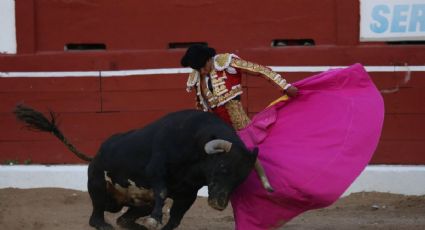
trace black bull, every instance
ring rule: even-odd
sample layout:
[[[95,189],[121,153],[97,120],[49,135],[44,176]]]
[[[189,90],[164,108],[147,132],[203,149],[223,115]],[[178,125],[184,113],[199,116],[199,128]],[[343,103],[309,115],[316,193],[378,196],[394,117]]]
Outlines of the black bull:
[[[233,129],[213,114],[194,110],[188,110],[171,113],[149,124],[143,128],[113,135],[102,144],[96,156],[92,159],[79,151],[71,144],[67,140],[55,124],[55,118],[52,112],[50,121],[39,112],[19,104],[14,112],[17,118],[27,123],[29,127],[52,133],[57,137],[73,152],[79,157],[90,162],[88,169],[88,190],[92,201],[93,211],[89,221],[90,225],[98,229],[114,229],[104,219],[104,211],[118,212],[125,206],[129,207],[127,211],[117,219],[117,224],[125,228],[134,229],[148,229],[134,222],[140,217],[150,215],[146,223],[155,227],[162,222],[162,209],[167,196],[173,200],[169,220],[162,229],[173,229],[178,226],[185,213],[191,206],[196,199],[198,190],[207,184],[209,193],[208,202],[211,207],[221,210],[227,206],[230,194],[247,176],[253,168],[257,155],[257,150],[250,152],[239,138]]]

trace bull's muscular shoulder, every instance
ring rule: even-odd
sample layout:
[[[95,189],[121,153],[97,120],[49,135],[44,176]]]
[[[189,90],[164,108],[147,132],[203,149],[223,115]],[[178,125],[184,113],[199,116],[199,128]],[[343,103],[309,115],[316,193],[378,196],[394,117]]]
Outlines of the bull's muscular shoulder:
[[[206,113],[203,111],[192,109],[185,109],[187,110],[182,110],[170,113],[164,116],[165,117],[167,117],[175,115],[193,115],[198,114],[202,114]]]
[[[159,122],[164,121],[179,122],[188,121],[199,122],[199,120],[203,120],[205,121],[211,119],[216,119],[216,115],[213,114],[209,112],[205,112],[200,110],[194,110],[190,109],[192,110],[183,110],[171,113],[158,120]]]
[[[223,132],[228,133],[231,131],[227,131],[227,124],[215,115],[211,113],[198,110],[182,110],[180,111],[170,113],[140,129],[138,129],[119,134],[113,135],[102,144],[100,151],[102,154],[115,155],[119,152],[126,152],[127,155],[132,155],[140,157],[139,153],[141,149],[151,148],[154,146],[157,148],[163,149],[175,145],[180,145],[179,141],[191,141],[188,139],[193,139],[195,134],[205,132],[207,136],[209,134],[214,136],[218,133]],[[169,143],[166,145],[162,144],[164,143]]]
[[[161,130],[162,128],[165,134],[162,137],[168,140],[171,138],[174,139],[188,138],[193,140],[197,135],[206,136],[203,138],[208,138],[207,135],[211,138],[215,136],[216,137],[224,135],[233,135],[234,133],[233,128],[232,128],[215,114],[198,110],[184,110],[169,114],[158,121],[163,125],[159,125]]]

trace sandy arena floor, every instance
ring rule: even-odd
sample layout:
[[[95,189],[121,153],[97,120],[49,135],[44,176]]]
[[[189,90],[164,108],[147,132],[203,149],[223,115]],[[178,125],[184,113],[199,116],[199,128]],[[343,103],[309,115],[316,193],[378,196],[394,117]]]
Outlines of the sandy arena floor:
[[[405,196],[382,193],[357,193],[341,199],[331,207],[306,213],[293,220],[281,229],[288,230],[368,230],[425,230],[425,196]],[[64,229],[68,230],[91,230],[88,224],[88,220],[91,210],[91,203],[87,192],[62,189],[44,188],[42,189],[0,189],[0,229],[15,230],[28,229],[37,230],[41,229],[52,230]],[[231,206],[222,212],[213,210],[208,206],[205,198],[199,198],[186,215],[178,229],[191,230],[233,230],[234,221],[232,215]],[[107,214],[107,220],[115,225],[115,218],[120,214]]]

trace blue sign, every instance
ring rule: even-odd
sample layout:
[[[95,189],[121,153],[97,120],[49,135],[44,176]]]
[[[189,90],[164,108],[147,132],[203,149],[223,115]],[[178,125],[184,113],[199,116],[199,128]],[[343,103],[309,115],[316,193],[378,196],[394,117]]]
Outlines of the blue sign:
[[[375,1],[371,0],[361,0],[361,10],[360,39],[363,41],[392,40],[390,41],[399,40],[425,40],[425,0],[380,0]]]

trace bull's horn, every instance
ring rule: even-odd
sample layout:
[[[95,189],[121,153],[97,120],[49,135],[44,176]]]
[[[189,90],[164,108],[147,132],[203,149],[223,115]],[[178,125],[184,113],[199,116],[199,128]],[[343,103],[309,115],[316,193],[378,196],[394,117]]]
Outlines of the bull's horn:
[[[206,153],[209,154],[213,154],[221,152],[229,152],[232,146],[232,143],[228,141],[220,139],[214,139],[216,140],[212,140],[205,144],[204,148]]]

